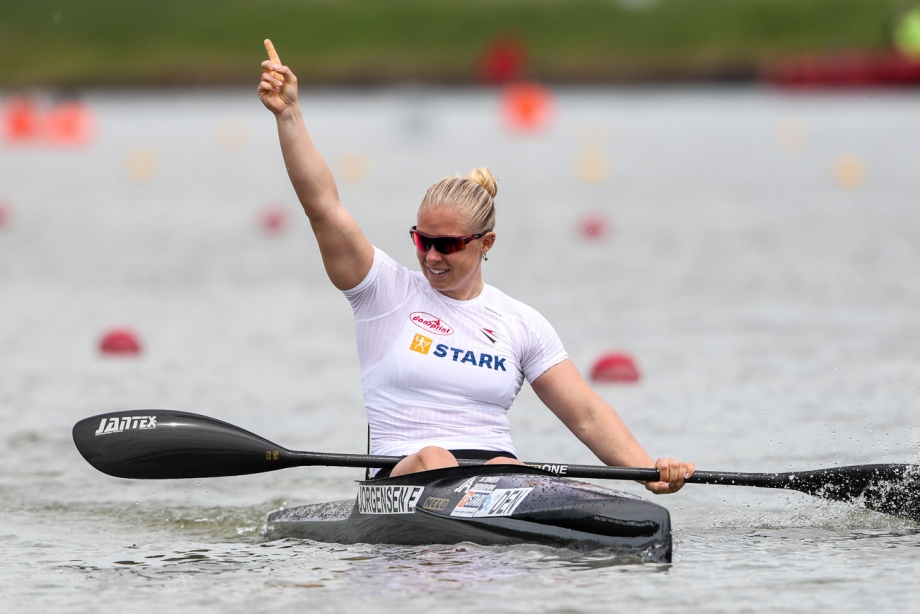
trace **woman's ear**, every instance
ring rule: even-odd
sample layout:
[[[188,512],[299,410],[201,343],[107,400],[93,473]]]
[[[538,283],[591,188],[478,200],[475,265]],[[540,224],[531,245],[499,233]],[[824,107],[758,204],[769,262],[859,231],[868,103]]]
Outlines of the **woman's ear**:
[[[483,249],[483,253],[487,252],[487,251],[493,247],[496,237],[495,232],[490,231],[482,237],[481,242]]]
[[[488,261],[487,253],[492,247],[494,244],[496,236],[495,233],[490,231],[482,237],[481,242],[481,260]]]

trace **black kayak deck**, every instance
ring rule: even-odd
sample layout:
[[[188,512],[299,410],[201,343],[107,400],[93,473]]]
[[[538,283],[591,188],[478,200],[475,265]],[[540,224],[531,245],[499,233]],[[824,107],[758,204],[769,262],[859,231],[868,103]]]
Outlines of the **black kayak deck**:
[[[267,537],[272,540],[287,537],[343,544],[361,543],[411,545],[451,544],[469,542],[484,545],[505,545],[528,543],[579,549],[611,549],[627,551],[644,561],[669,562],[671,558],[670,516],[666,509],[643,498],[591,484],[556,476],[540,470],[512,465],[482,465],[470,467],[457,467],[360,482],[357,499],[300,506],[270,513],[267,523]]]

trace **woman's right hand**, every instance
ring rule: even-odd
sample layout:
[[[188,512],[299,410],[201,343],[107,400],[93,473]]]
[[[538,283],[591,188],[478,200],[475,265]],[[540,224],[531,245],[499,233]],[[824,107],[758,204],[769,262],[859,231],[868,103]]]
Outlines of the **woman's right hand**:
[[[276,115],[297,104],[298,99],[297,78],[287,66],[282,65],[278,56],[270,40],[266,39],[264,43],[270,59],[262,62],[262,77],[258,89],[259,98],[265,106]]]
[[[646,482],[645,485],[648,490],[656,494],[665,494],[674,493],[678,491],[683,487],[685,479],[691,477],[695,470],[695,464],[682,461],[672,458],[660,458],[656,461],[655,465],[659,472],[659,476],[660,480],[656,482]]]

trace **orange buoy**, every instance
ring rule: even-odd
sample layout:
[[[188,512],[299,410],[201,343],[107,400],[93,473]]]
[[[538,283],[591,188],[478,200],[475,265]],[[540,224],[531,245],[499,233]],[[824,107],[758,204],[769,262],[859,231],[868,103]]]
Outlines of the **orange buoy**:
[[[2,112],[3,130],[5,138],[9,141],[15,143],[20,143],[35,139],[39,136],[41,129],[39,110],[34,99],[26,97],[17,97],[9,100],[4,104]]]
[[[610,226],[606,218],[599,214],[591,214],[583,217],[578,226],[579,234],[583,237],[596,240],[600,240],[606,238],[610,231]]]
[[[480,80],[485,83],[492,84],[499,84],[508,82],[522,77],[526,69],[528,58],[527,48],[516,36],[509,34],[499,34],[489,41],[483,49],[479,61],[478,71]]]
[[[137,182],[145,182],[154,178],[160,169],[160,156],[158,151],[152,148],[146,147],[140,147],[130,152],[127,161],[127,171],[131,179]]]
[[[105,333],[101,339],[99,346],[100,352],[106,355],[119,355],[123,356],[136,355],[141,352],[141,346],[137,336],[132,330],[124,328],[116,328]]]
[[[262,230],[270,234],[277,234],[285,230],[289,222],[289,216],[286,207],[272,205],[263,210],[260,216],[260,225]]]
[[[521,83],[507,86],[502,92],[502,104],[504,117],[507,125],[512,129],[518,131],[534,131],[544,128],[549,123],[552,113],[552,96],[549,90],[543,86],[535,83]]]
[[[91,138],[93,130],[93,118],[85,104],[75,100],[69,100],[59,103],[48,110],[44,116],[44,122],[43,129],[45,137],[53,144],[65,146],[78,147],[86,145]]]
[[[859,157],[851,154],[838,156],[834,163],[834,174],[835,178],[840,185],[846,188],[855,188],[860,186],[865,180],[866,173],[865,166]]]
[[[591,372],[591,379],[596,382],[619,383],[631,383],[638,382],[641,377],[633,359],[629,355],[621,353],[609,353],[600,357],[593,366]]]
[[[601,148],[594,147],[590,147],[581,152],[577,157],[575,161],[574,168],[576,176],[583,182],[589,184],[601,184],[608,178],[610,165],[607,157]]]

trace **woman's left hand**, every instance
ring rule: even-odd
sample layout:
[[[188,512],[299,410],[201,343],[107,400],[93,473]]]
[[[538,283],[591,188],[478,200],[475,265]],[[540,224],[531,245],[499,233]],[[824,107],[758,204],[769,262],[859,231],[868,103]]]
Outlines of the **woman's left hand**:
[[[668,494],[676,492],[682,488],[684,484],[684,480],[692,475],[695,470],[695,465],[672,458],[659,458],[655,464],[660,476],[660,481],[654,482],[646,482],[645,485],[648,490],[656,494]]]

